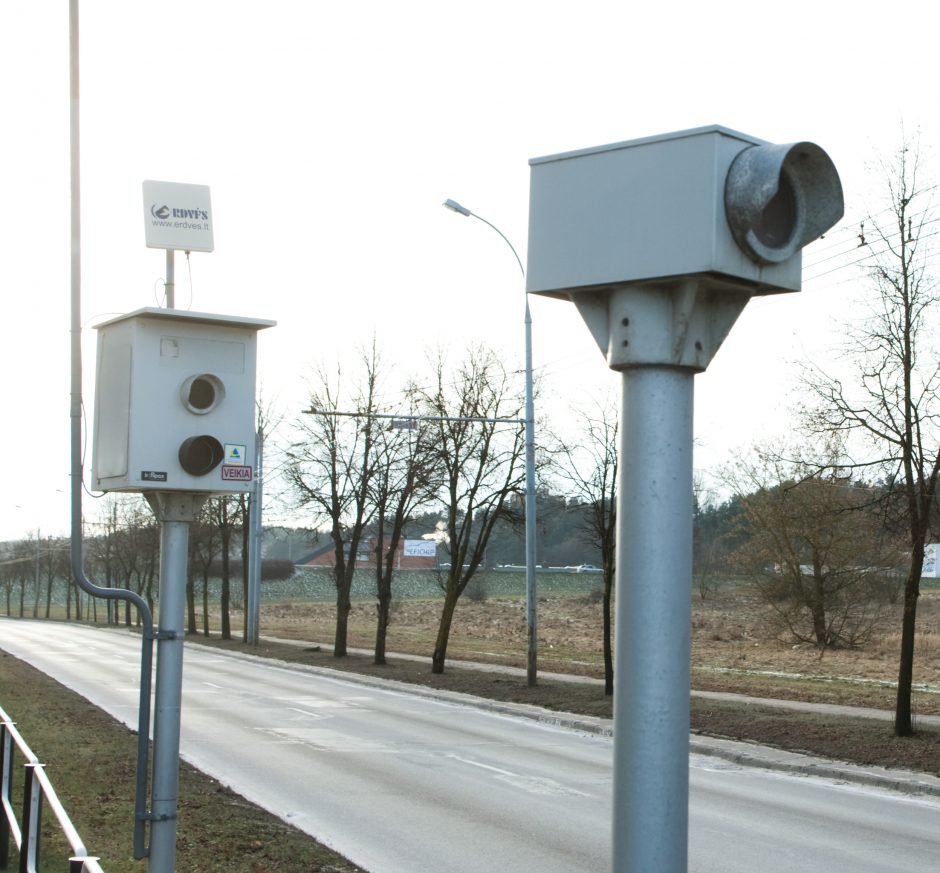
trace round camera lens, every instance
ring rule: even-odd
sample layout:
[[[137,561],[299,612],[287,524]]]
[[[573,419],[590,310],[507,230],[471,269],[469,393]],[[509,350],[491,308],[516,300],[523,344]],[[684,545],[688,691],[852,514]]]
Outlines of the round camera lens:
[[[792,184],[786,173],[781,172],[777,192],[761,212],[754,227],[754,234],[760,242],[771,248],[784,248],[791,238],[797,223],[797,202]]]
[[[215,389],[213,384],[207,379],[203,377],[198,377],[192,381],[189,391],[189,402],[194,408],[202,410],[207,409],[215,402]]]
[[[210,435],[199,435],[187,439],[181,444],[178,455],[179,461],[184,471],[194,476],[201,476],[210,472],[223,460],[224,450],[219,440]]]

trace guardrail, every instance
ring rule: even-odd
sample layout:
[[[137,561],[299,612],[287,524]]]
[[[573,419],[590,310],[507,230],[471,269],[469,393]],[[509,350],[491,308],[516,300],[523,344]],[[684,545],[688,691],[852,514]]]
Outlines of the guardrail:
[[[18,873],[38,873],[43,801],[56,817],[60,828],[73,853],[67,860],[69,873],[104,873],[97,858],[89,855],[77,831],[70,820],[41,764],[4,710],[0,707],[0,805],[3,813],[0,817],[0,871],[9,869],[10,839],[11,834],[19,852]],[[17,750],[23,761],[23,790],[21,818],[17,817],[11,792],[14,782],[15,754]]]

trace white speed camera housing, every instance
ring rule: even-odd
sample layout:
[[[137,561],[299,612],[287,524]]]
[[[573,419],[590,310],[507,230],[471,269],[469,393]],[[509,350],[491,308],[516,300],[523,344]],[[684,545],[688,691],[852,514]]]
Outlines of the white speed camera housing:
[[[615,370],[654,362],[703,370],[750,296],[801,290],[801,249],[834,225],[844,214],[843,194],[838,174],[826,152],[808,141],[778,146],[720,126],[708,126],[531,160],[527,292],[574,300]],[[659,311],[654,331],[650,307]]]
[[[257,333],[275,322],[169,309],[145,308],[97,325],[98,339],[92,473],[93,487],[102,491],[228,493],[249,491],[252,486],[254,453],[256,346]]]

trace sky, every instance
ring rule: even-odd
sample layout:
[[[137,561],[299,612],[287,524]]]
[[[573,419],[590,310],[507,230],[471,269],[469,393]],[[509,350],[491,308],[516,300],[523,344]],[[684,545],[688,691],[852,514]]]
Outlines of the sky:
[[[83,394],[89,422],[93,401],[95,323],[161,301],[165,252],[145,247],[141,183],[149,179],[210,186],[216,250],[176,257],[176,307],[278,321],[259,336],[259,392],[288,421],[306,408],[306,376],[316,364],[346,361],[375,337],[394,374],[421,373],[428,350],[485,341],[522,365],[524,290],[513,252],[488,226],[441,208],[452,197],[498,227],[526,262],[529,158],[718,123],[772,142],[812,141],[824,147],[839,169],[846,197],[846,219],[804,253],[803,291],[751,301],[706,372],[696,377],[696,468],[709,472],[750,444],[791,432],[800,363],[827,364],[860,289],[853,247],[860,219],[880,206],[876,156],[894,151],[904,130],[920,132],[927,155],[940,132],[940,103],[936,100],[935,39],[928,2],[791,2],[779,7],[732,0],[657,3],[535,0],[301,2],[297,0],[163,0],[159,3],[83,0],[80,5]],[[0,539],[66,533],[69,527],[69,53],[67,0],[6,0],[0,8],[0,108],[3,118],[0,229],[5,285],[0,367],[6,398],[0,442],[7,482],[0,499]],[[576,408],[619,386],[570,302],[532,299],[534,366],[547,400],[542,411],[560,429],[576,424]],[[276,521],[306,525],[307,520],[272,506]],[[95,513],[95,497],[84,497],[86,514]]]

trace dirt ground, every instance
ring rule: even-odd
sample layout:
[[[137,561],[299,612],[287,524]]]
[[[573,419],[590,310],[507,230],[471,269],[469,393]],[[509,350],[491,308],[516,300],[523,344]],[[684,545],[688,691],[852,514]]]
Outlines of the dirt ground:
[[[745,587],[723,588],[702,598],[695,596],[692,606],[693,687],[709,688],[800,676],[833,686],[841,679],[864,686],[896,682],[900,639],[900,607],[891,610],[878,634],[860,648],[817,650],[814,646],[797,642],[775,622],[774,614],[756,593]],[[603,677],[601,602],[592,597],[541,597],[538,604],[539,669]],[[522,600],[490,598],[479,603],[463,598],[458,605],[448,649],[448,658],[525,666],[526,646],[525,604]],[[282,604],[265,606],[261,617],[264,634],[332,645],[335,626],[335,607],[328,603]],[[430,656],[440,614],[439,600],[403,600],[396,604],[388,636],[387,651]],[[940,694],[940,592],[923,593],[919,602],[914,685],[930,687]],[[375,639],[375,609],[372,603],[354,603],[349,623],[349,646],[372,650]]]

